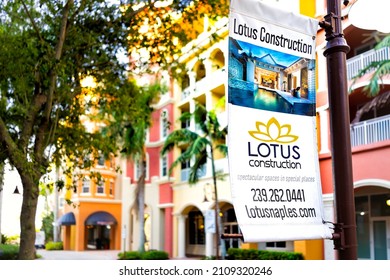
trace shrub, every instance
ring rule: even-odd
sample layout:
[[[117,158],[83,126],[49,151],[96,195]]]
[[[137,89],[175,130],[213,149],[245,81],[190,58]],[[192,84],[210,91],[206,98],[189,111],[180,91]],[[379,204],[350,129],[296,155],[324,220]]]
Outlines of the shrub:
[[[6,244],[8,239],[7,236],[6,236],[3,234],[1,234],[1,243],[0,244]]]
[[[152,250],[150,251],[148,251],[142,254],[142,259],[145,260],[165,260],[169,259],[169,257],[168,253],[164,251]]]
[[[48,250],[63,250],[63,242],[48,242],[47,244],[46,242],[45,249]]]
[[[15,260],[18,258],[19,250],[19,246],[15,245],[5,244],[1,244],[0,247],[0,259],[3,260]]]
[[[227,259],[236,260],[303,260],[304,258],[302,253],[290,252],[269,251],[267,250],[244,249],[233,248],[229,248],[227,254],[228,252],[228,255]]]
[[[169,256],[167,252],[163,251],[154,250],[150,250],[143,253],[141,253],[137,251],[130,251],[122,252],[118,253],[118,259],[121,260],[164,260],[169,259]]]
[[[140,260],[141,258],[141,254],[137,251],[124,251],[126,252],[122,252],[118,253],[118,259],[123,260]]]

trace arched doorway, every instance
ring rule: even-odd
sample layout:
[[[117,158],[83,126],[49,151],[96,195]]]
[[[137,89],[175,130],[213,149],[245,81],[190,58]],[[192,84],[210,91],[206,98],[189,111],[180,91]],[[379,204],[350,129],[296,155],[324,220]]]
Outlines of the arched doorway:
[[[186,241],[187,239],[186,246],[186,256],[197,256],[204,255],[206,239],[205,232],[205,223],[203,214],[198,208],[194,207],[189,210],[187,217],[187,221],[186,228],[187,236]]]
[[[390,191],[389,187],[381,186],[360,186],[355,189],[355,212],[357,228],[358,255],[358,259],[386,260],[390,259]]]
[[[86,245],[87,249],[106,250],[110,249],[113,245],[114,237],[113,239],[114,233],[114,229],[117,224],[117,221],[114,216],[107,212],[103,211],[99,211],[93,213],[89,215],[85,221],[87,239],[87,243]]]
[[[239,234],[240,232],[239,226],[237,220],[233,206],[229,203],[227,203],[221,207],[223,233],[226,234]],[[224,240],[225,244],[225,248],[226,252],[227,252],[229,248],[240,248],[241,244],[241,243],[240,239],[226,239]]]

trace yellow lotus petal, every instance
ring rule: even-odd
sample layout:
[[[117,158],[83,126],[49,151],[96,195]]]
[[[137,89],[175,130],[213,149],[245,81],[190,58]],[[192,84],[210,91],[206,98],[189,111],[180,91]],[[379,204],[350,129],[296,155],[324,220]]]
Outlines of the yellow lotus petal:
[[[281,125],[280,131],[280,135],[289,135],[291,131],[291,125],[287,124],[282,126]]]
[[[274,140],[267,134],[262,132],[256,131],[248,131],[249,134],[254,138],[261,141],[270,142]]]
[[[267,133],[267,125],[262,122],[258,122],[257,120],[256,125],[256,127],[257,131],[265,133]]]
[[[288,143],[295,142],[299,137],[295,135],[290,135],[291,131],[291,125],[289,124],[280,125],[280,124],[276,118],[272,117],[266,124],[262,122],[257,121],[255,125],[257,130],[249,131],[248,132],[252,137],[258,140],[265,142]]]

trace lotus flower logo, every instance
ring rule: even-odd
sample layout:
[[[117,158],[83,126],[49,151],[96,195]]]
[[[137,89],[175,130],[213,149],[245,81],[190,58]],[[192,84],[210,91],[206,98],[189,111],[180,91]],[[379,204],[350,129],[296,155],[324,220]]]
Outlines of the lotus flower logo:
[[[287,124],[281,126],[278,121],[273,117],[266,124],[257,120],[256,125],[257,130],[248,131],[251,136],[256,139],[262,141],[267,142],[286,143],[290,143],[295,142],[298,138],[298,136],[290,134],[291,130],[291,125]]]

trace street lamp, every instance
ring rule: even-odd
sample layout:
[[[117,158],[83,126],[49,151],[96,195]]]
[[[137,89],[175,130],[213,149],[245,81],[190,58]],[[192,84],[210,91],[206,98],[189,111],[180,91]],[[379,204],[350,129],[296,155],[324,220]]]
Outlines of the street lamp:
[[[352,158],[350,136],[350,126],[348,96],[348,90],[346,64],[346,54],[350,49],[346,42],[342,32],[341,19],[341,5],[340,0],[327,0],[327,5],[328,13],[320,24],[325,29],[327,45],[324,54],[327,60],[328,83],[332,150],[333,176],[336,210],[336,215],[335,232],[333,237],[335,248],[338,253],[338,258],[342,260],[357,260],[357,243],[354,194],[353,189]],[[348,5],[349,1],[343,1],[344,5]]]
[[[20,194],[19,189],[18,191],[18,187],[17,184],[13,193],[14,194]]]

